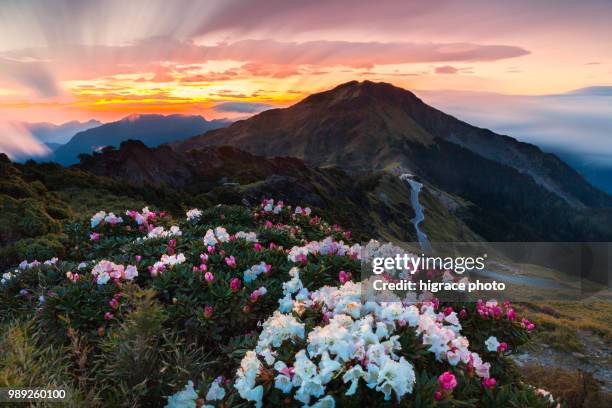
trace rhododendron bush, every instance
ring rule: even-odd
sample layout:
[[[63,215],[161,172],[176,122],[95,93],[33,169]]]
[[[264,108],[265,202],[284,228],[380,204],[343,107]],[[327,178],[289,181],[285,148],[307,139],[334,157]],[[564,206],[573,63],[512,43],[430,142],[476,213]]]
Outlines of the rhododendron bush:
[[[360,277],[361,262],[372,256],[402,251],[391,244],[353,242],[350,231],[321,220],[309,208],[293,207],[268,198],[254,208],[219,206],[204,210],[189,208],[181,218],[147,208],[118,215],[100,211],[73,229],[67,259],[43,261],[29,260],[3,273],[0,294],[2,316],[28,320],[36,327],[39,341],[67,352],[72,360],[70,385],[75,391],[73,398],[104,406],[129,405],[183,407],[208,406],[473,406],[557,406],[557,401],[524,383],[508,356],[526,342],[534,325],[516,315],[512,305],[488,301],[443,304],[426,292],[401,299],[364,299]],[[449,272],[436,279],[454,279]]]

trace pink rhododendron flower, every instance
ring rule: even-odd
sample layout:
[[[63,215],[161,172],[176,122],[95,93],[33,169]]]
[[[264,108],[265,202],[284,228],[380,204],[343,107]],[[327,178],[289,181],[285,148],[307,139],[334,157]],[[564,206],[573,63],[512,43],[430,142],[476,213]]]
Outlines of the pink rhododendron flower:
[[[443,395],[441,391],[436,391],[434,394],[434,398],[436,401],[440,401],[443,397]]]
[[[339,274],[339,280],[343,285],[351,279],[351,274],[346,272],[347,271],[340,271]]]
[[[240,279],[235,277],[236,278],[232,278],[230,282],[230,287],[232,291],[232,292],[236,292],[240,289],[241,285],[241,281]]]
[[[202,271],[206,271],[207,269],[207,265],[203,263],[201,265],[200,263],[199,270]]]
[[[522,319],[522,324],[528,331],[532,331],[535,327],[536,326],[527,319]]]
[[[212,245],[208,245],[207,248],[208,253],[215,253],[216,249],[216,247]]]
[[[250,294],[250,298],[251,302],[255,303],[257,301],[259,297],[264,295],[267,293],[267,289],[263,286],[255,290]]]
[[[508,348],[508,344],[505,342],[501,342],[498,347],[497,351],[500,352],[506,351]]]
[[[516,314],[514,309],[511,308],[507,310],[507,318],[510,320],[514,321],[516,318]]]
[[[66,273],[67,278],[71,281],[74,282],[76,282],[80,277],[78,273],[73,273],[69,271],[69,272]]]
[[[452,391],[457,385],[457,381],[455,375],[449,371],[446,371],[438,377],[438,382],[441,388],[446,391]]]
[[[96,232],[92,232],[90,235],[90,240],[93,241],[98,241],[100,238],[100,234]]]
[[[208,255],[203,253],[201,253],[200,256],[201,261],[205,263],[206,262],[208,261]]]
[[[213,313],[213,307],[209,305],[206,305],[204,308],[203,314],[206,319],[212,318],[211,317]]]
[[[258,252],[262,251],[263,249],[262,245],[260,243],[256,243],[253,245],[253,249]]]
[[[111,320],[114,316],[111,312],[106,312],[104,315],[104,319],[107,320]]]
[[[209,271],[205,273],[204,277],[207,282],[210,283],[214,280],[214,275]]]
[[[483,386],[490,389],[494,387],[496,385],[496,381],[495,378],[491,377],[489,378],[484,378],[482,381]]]
[[[431,301],[432,306],[433,304],[434,309],[438,309],[440,304],[440,302],[438,298],[433,298]]]
[[[176,240],[174,239],[170,239],[168,244],[170,248],[171,247],[172,248],[176,246]]]
[[[226,264],[231,268],[235,268],[236,266],[236,261],[234,256],[228,256],[230,257],[226,257],[225,260]]]
[[[113,309],[117,309],[119,307],[119,303],[118,303],[117,299],[114,298],[109,301],[110,308],[111,307]]]
[[[303,253],[300,253],[295,256],[295,262],[300,263],[307,263],[307,255]]]
[[[142,256],[140,255],[136,255],[135,258],[136,261],[139,262],[142,260]]]

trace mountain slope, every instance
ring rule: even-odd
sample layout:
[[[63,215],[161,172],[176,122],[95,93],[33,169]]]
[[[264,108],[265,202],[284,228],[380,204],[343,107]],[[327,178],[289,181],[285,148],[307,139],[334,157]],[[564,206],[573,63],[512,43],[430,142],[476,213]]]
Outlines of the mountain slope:
[[[178,152],[208,145],[231,145],[264,156],[292,156],[302,158],[314,165],[336,165],[349,171],[356,171],[400,167],[420,177],[427,183],[470,202],[469,210],[462,211],[464,219],[479,233],[491,240],[606,240],[612,238],[612,227],[593,226],[588,214],[591,209],[600,209],[609,220],[612,197],[596,189],[570,167],[553,155],[544,153],[535,146],[470,125],[427,105],[410,92],[385,83],[361,82],[354,81],[339,86],[329,91],[315,94],[288,108],[270,110],[243,121],[172,145]]]
[[[486,159],[511,167],[531,177],[537,183],[575,207],[604,206],[610,205],[610,197],[589,185],[579,174],[553,155],[545,154],[535,146],[470,125],[427,105],[410,92],[385,83],[361,82],[352,81],[325,92],[312,95],[289,108],[269,110],[246,120],[237,122],[231,126],[174,144],[175,148],[182,150],[204,145],[233,145],[254,153],[269,156],[283,155],[303,158],[315,165],[335,164],[348,169],[381,168],[397,163],[417,174],[423,173],[425,169],[418,168],[415,164],[413,146],[424,146],[436,150],[441,139],[463,147]],[[451,156],[439,159],[452,160]]]
[[[66,144],[55,151],[53,159],[62,164],[66,165],[78,162],[78,155],[91,152],[106,146],[118,146],[123,141],[130,139],[142,140],[147,146],[155,146],[165,143],[186,138],[210,130],[226,126],[229,122],[222,120],[207,121],[202,116],[171,115],[168,116],[149,114],[147,115],[131,115],[123,119],[78,133]]]
[[[191,200],[205,198],[211,202],[240,203],[245,199],[254,203],[265,197],[273,197],[292,203],[301,203],[317,209],[319,213],[333,215],[345,225],[364,237],[375,237],[399,241],[414,241],[417,237],[410,221],[414,214],[410,201],[410,190],[406,183],[385,172],[372,172],[350,175],[335,167],[314,168],[295,158],[264,158],[230,147],[206,147],[183,153],[174,151],[167,146],[150,149],[140,141],[126,141],[118,150],[110,149],[91,156],[82,156],[81,163],[76,167],[87,172],[125,182],[138,187],[154,186],[159,190],[184,192]],[[450,237],[455,240],[474,240],[479,239],[466,225],[443,208],[433,206],[428,213],[430,220],[446,220],[448,228],[444,231],[431,231],[431,237],[439,239]]]

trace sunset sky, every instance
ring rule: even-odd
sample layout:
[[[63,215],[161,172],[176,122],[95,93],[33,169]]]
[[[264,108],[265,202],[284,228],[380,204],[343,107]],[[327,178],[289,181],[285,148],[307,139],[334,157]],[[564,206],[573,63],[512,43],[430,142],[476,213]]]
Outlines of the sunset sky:
[[[271,106],[286,106],[309,94],[352,79],[386,81],[416,91],[443,93],[449,91],[472,91],[511,95],[545,95],[562,93],[587,86],[612,84],[612,1],[489,1],[384,1],[231,1],[5,1],[0,2],[0,120],[46,121],[55,123],[95,118],[106,122],[134,112],[199,113],[207,118],[244,116]]]

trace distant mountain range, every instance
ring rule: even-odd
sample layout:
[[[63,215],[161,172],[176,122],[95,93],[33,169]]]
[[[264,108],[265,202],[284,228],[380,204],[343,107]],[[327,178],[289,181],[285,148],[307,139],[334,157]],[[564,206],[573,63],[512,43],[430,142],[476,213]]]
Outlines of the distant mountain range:
[[[109,123],[76,133],[68,143],[54,149],[54,155],[48,159],[67,165],[77,163],[79,154],[87,154],[101,149],[108,146],[118,147],[121,142],[130,139],[141,140],[145,145],[153,147],[165,143],[179,140],[228,125],[230,122],[226,120],[217,120],[207,121],[203,117],[195,115],[191,116],[185,115],[167,115],[149,114],[139,115],[133,114],[118,121]]]
[[[506,240],[598,240],[611,238],[612,228],[600,225],[611,220],[612,197],[590,185],[582,176],[554,155],[544,153],[536,146],[465,123],[426,104],[409,91],[385,83],[361,82],[352,81],[325,92],[312,95],[289,108],[269,110],[225,128],[211,131],[199,136],[170,144],[178,152],[211,145],[230,145],[265,157],[284,156],[298,157],[315,166],[336,165],[350,172],[359,172],[394,168],[400,168],[421,178],[430,189],[437,189],[461,198],[467,205],[453,207],[461,209],[463,219],[479,234],[489,239]]]
[[[45,122],[33,123],[23,123],[26,129],[41,142],[46,144],[57,145],[63,144],[69,141],[73,136],[79,132],[102,125],[101,122],[92,119],[86,122],[72,121],[57,125]]]

